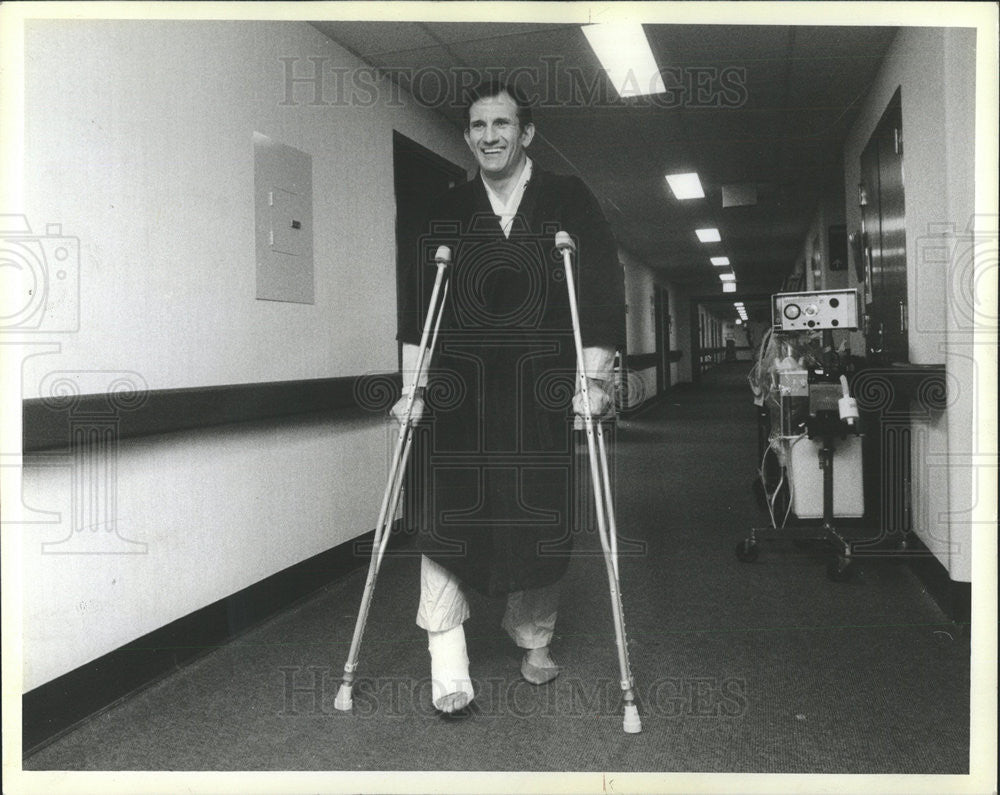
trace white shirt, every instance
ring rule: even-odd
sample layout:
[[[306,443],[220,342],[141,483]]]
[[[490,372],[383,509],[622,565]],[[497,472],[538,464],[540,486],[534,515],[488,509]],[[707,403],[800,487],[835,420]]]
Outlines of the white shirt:
[[[505,238],[509,238],[512,223],[521,202],[525,190],[531,178],[532,172],[532,160],[527,156],[518,180],[506,203],[486,180],[481,176],[494,213],[500,217],[502,230]]]

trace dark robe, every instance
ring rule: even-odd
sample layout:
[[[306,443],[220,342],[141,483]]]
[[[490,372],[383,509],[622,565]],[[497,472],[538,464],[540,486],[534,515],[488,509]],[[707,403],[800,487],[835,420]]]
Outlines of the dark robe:
[[[576,513],[588,506],[577,506],[580,474],[576,470],[571,402],[575,387],[576,360],[563,262],[553,243],[557,231],[568,231],[578,247],[573,260],[583,345],[622,348],[625,342],[624,281],[615,240],[595,198],[580,179],[551,174],[535,166],[506,240],[479,175],[434,202],[412,267],[401,279],[400,341],[418,345],[436,270],[432,260],[439,245],[452,248],[449,290],[425,399],[427,409],[417,435],[411,467],[424,503],[417,519],[419,550],[452,571],[466,584],[489,596],[549,585],[562,577],[568,564]]]

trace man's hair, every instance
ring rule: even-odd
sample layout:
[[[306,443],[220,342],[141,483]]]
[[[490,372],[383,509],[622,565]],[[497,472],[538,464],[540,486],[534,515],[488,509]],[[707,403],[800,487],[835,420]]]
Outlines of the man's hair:
[[[521,93],[511,84],[495,79],[491,79],[482,81],[465,93],[463,110],[465,128],[468,129],[471,121],[471,105],[480,100],[496,97],[504,93],[508,94],[516,103],[519,126],[523,129],[527,124],[533,123],[531,106]]]

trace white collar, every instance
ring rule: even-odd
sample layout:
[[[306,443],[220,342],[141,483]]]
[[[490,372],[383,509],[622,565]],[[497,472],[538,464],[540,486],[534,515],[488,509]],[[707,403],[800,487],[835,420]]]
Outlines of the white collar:
[[[494,213],[501,218],[501,228],[505,237],[509,237],[513,219],[516,214],[525,190],[531,178],[533,169],[531,157],[526,157],[525,163],[515,186],[506,202],[497,193],[480,174]]]

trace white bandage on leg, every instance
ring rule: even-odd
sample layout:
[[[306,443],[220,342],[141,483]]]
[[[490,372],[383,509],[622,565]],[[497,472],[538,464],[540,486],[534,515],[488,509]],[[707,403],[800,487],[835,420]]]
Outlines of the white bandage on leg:
[[[447,569],[426,556],[421,557],[421,579],[420,598],[416,622],[419,627],[430,632],[440,632],[458,626],[468,619],[470,611],[459,580]]]
[[[469,617],[469,607],[459,581],[451,572],[425,555],[421,561],[421,581],[420,600],[416,621],[417,625],[428,632],[428,647],[431,657],[432,698],[435,707],[444,712],[452,712],[466,706],[475,695],[469,674],[469,663],[462,623]]]
[[[431,659],[432,700],[436,708],[445,712],[451,712],[465,707],[474,697],[474,691],[469,675],[469,664],[463,626],[459,625],[451,629],[439,632],[428,632],[429,648]]]
[[[559,588],[558,583],[545,587],[512,593],[508,595],[506,610],[501,626],[521,649],[539,649],[550,645],[556,621],[559,597]]]

